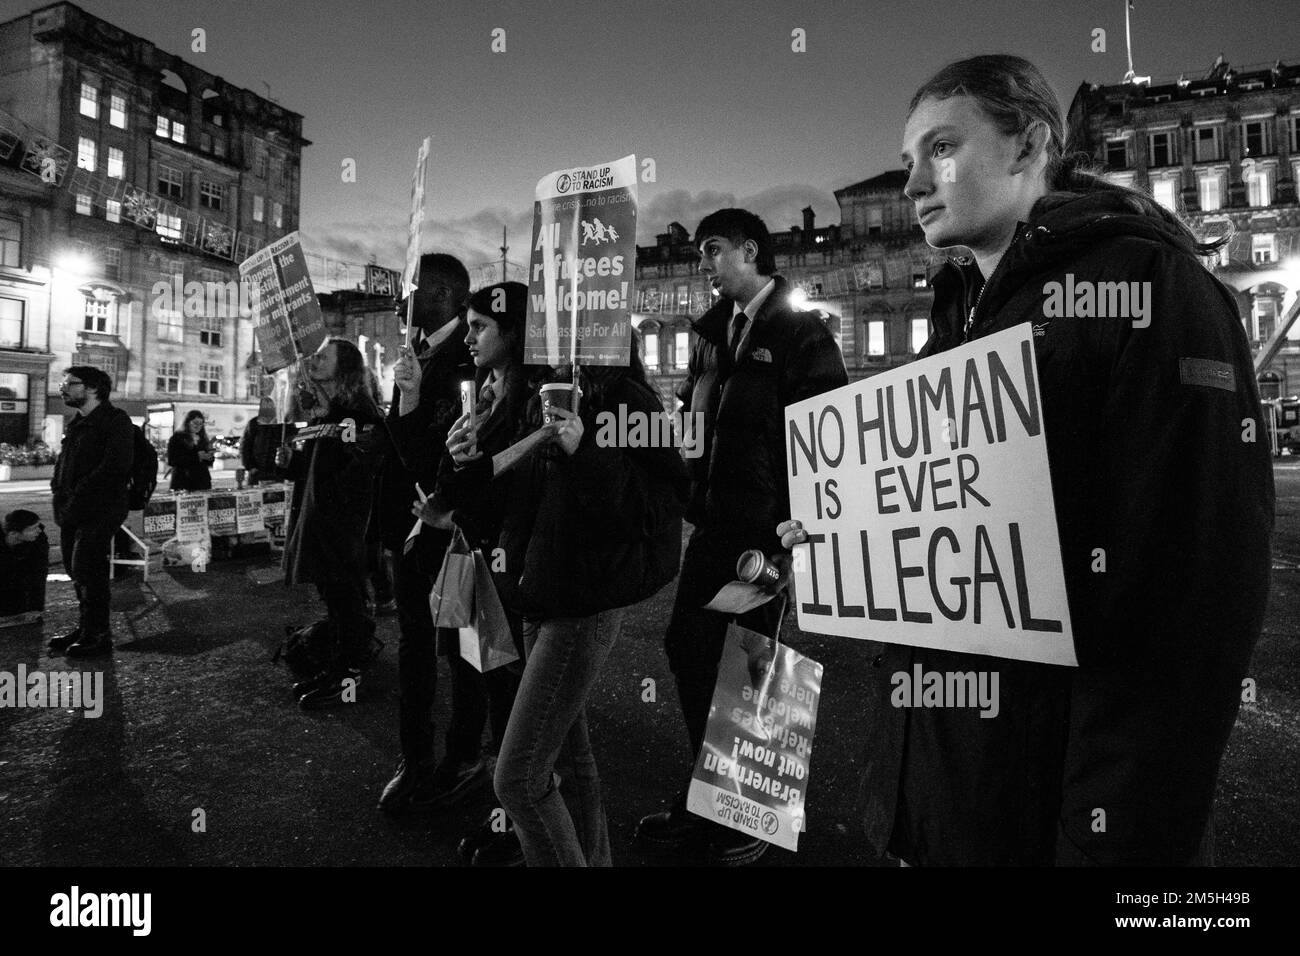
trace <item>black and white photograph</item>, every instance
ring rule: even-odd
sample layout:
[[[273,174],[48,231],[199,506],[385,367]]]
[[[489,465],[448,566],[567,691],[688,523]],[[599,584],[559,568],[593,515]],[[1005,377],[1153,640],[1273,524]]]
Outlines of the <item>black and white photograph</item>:
[[[1234,942],[1283,921],[1282,869],[1300,865],[1300,23],[1292,0],[441,0],[0,0],[0,915],[22,933],[200,941],[275,923],[266,940],[344,946],[343,931],[453,919],[515,913],[505,927],[674,925],[686,901],[710,939],[788,895],[813,931],[832,919],[935,925],[932,940],[976,920],[1010,939],[1076,933]],[[616,867],[600,886],[469,871]],[[608,898],[619,908],[588,918],[579,904]]]

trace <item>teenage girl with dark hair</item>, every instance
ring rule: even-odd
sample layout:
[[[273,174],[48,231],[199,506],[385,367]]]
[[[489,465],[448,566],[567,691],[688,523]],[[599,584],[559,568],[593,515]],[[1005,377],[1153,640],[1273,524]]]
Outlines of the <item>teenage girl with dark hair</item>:
[[[173,434],[168,444],[167,460],[172,469],[170,489],[174,491],[195,491],[211,489],[210,465],[214,458],[209,439],[206,433],[204,414],[195,408],[186,415],[182,428]]]

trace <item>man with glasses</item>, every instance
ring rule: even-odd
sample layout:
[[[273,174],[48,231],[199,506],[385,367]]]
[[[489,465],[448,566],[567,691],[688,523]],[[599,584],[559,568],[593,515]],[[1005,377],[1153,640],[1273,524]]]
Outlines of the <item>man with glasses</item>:
[[[79,626],[70,633],[49,641],[50,650],[78,658],[111,653],[109,557],[114,536],[128,514],[128,484],[134,457],[133,425],[126,412],[113,406],[107,399],[114,383],[104,371],[88,366],[72,366],[66,371],[60,390],[64,402],[78,413],[67,425],[51,484],[55,519],[60,526],[63,563],[73,582],[79,604]]]
[[[447,733],[447,752],[441,763],[436,763],[433,717],[438,651],[456,652],[458,631],[434,627],[428,598],[450,540],[450,533],[422,525],[420,534],[409,545],[406,540],[414,522],[410,510],[417,480],[426,493],[433,490],[447,434],[460,412],[460,382],[474,379],[475,370],[464,340],[468,330],[465,317],[470,284],[467,270],[457,258],[444,254],[424,254],[421,259],[411,312],[411,348],[403,353],[394,370],[396,388],[387,421],[395,449],[384,465],[377,508],[383,544],[394,556],[394,586],[398,615],[399,720],[402,760],[379,800],[379,809],[391,813],[448,806],[491,781],[480,755],[480,741],[460,732],[454,715]],[[407,302],[398,303],[399,315],[406,318]]]

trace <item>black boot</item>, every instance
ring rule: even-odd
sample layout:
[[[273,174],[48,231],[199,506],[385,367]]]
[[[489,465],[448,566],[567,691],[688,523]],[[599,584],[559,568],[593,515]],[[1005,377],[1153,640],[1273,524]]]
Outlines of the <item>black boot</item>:
[[[67,650],[67,648],[81,640],[81,629],[78,627],[66,635],[53,637],[47,642],[47,646],[53,653],[61,653]]]
[[[66,656],[74,658],[101,656],[111,653],[113,646],[110,632],[103,631],[96,634],[84,636],[66,648]]]

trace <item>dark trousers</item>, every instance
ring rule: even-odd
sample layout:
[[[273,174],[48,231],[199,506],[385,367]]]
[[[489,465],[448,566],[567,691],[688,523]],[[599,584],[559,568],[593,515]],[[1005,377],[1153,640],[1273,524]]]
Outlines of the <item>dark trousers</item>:
[[[370,640],[376,626],[366,607],[366,583],[357,575],[332,575],[317,584],[318,591],[326,606],[328,619],[338,641],[339,664],[346,667],[359,667],[369,659]]]
[[[435,756],[435,727],[433,711],[436,696],[438,651],[442,648],[453,651],[448,660],[453,708],[446,736],[446,756],[454,762],[467,763],[479,760],[484,726],[490,722],[493,752],[498,751],[507,726],[522,670],[517,663],[481,674],[454,652],[458,644],[458,630],[434,627],[429,601],[434,577],[420,569],[415,551],[405,555],[393,554],[394,584],[399,630],[398,658],[399,680],[399,733],[402,755],[415,763]],[[521,628],[517,617],[507,613],[516,645],[522,651]]]
[[[65,569],[72,580],[79,604],[79,627],[84,636],[108,632],[111,594],[110,587],[110,552],[114,536],[126,517],[127,511],[117,511],[78,522],[66,522],[60,527],[62,555]]]
[[[771,637],[777,627],[781,604],[780,596],[742,615],[732,615],[703,609],[690,600],[682,601],[683,590],[680,583],[666,635],[665,646],[670,667],[674,676],[691,749],[692,766],[701,749],[728,625],[733,619],[738,625]]]

